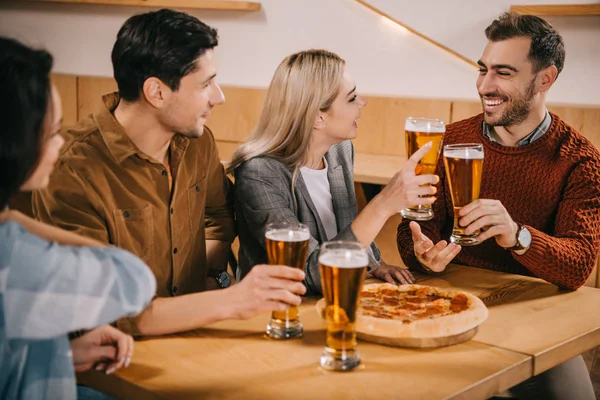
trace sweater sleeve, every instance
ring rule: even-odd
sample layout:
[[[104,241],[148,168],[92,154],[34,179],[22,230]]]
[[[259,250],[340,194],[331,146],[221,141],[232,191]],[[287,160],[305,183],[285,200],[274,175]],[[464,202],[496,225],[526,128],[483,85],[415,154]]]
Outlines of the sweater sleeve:
[[[441,240],[447,224],[448,215],[447,211],[446,204],[451,204],[451,199],[447,191],[444,165],[442,157],[440,155],[435,174],[439,176],[440,180],[436,186],[437,191],[435,195],[437,198],[436,202],[432,205],[434,216],[432,220],[418,222],[421,228],[422,233],[430,239],[436,244]],[[422,272],[430,273],[431,271],[425,270],[418,261],[414,253],[414,244],[412,238],[412,233],[409,224],[411,221],[404,217],[397,230],[397,246],[402,259],[406,266],[410,269],[416,269]]]
[[[519,255],[513,252],[513,257],[535,275],[562,288],[571,289],[576,289],[584,284],[593,270],[596,258],[600,249],[600,158],[595,156],[584,158],[568,177],[564,192],[563,198],[558,207],[554,225],[554,234],[550,235],[528,226],[532,236],[531,246],[525,254]]]

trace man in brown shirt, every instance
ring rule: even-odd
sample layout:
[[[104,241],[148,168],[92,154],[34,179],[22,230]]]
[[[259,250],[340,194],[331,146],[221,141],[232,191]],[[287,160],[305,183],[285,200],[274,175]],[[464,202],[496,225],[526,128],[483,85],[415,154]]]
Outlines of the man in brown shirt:
[[[119,328],[134,334],[163,334],[195,328],[224,318],[247,318],[262,310],[285,309],[287,304],[299,304],[298,294],[304,293],[303,272],[284,267],[263,267],[255,276],[227,289],[200,293],[206,290],[208,277],[219,277],[226,266],[226,254],[235,235],[230,183],[220,162],[212,133],[204,124],[213,106],[224,103],[224,95],[215,80],[214,48],[217,44],[217,32],[190,15],[169,10],[161,10],[131,17],[120,30],[112,53],[112,60],[119,93],[104,96],[102,109],[80,120],[76,126],[65,133],[66,142],[48,188],[33,194],[33,211],[38,219],[129,250],[147,262],[155,274],[157,282],[157,297],[139,317],[118,321]]]

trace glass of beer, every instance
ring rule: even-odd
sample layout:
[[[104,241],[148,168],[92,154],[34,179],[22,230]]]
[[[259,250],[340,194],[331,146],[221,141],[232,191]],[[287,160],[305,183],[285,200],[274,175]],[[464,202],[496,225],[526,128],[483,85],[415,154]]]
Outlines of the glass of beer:
[[[462,246],[471,246],[479,243],[477,238],[479,231],[469,235],[465,234],[465,228],[459,225],[459,211],[465,206],[479,198],[483,166],[484,153],[482,144],[453,144],[444,146],[444,161],[446,174],[453,204],[454,216],[454,221],[453,230],[450,239],[451,242]]]
[[[284,222],[279,223],[272,223],[268,225],[265,236],[265,240],[268,262],[271,265],[283,265],[303,269],[306,262],[310,235],[308,227],[300,223]],[[303,333],[303,327],[298,318],[298,306],[292,305],[285,311],[274,311],[266,330],[267,336],[274,339],[288,339],[301,337]]]
[[[445,132],[445,125],[443,121],[438,119],[407,117],[405,124],[405,135],[407,156],[410,157],[425,144],[431,141],[432,147],[419,162],[415,171],[416,175],[427,174],[433,174],[435,171],[441,148],[443,136]],[[405,218],[412,220],[421,221],[431,220],[434,214],[430,204],[423,204],[410,207],[401,211],[401,215]]]
[[[355,327],[359,296],[367,273],[368,259],[367,253],[358,242],[344,241],[325,242],[321,247],[319,258],[319,264],[323,294],[325,303],[325,312],[327,323],[327,336],[325,349],[320,359],[320,364],[324,369],[338,371],[348,371],[357,367],[360,363],[360,357],[357,351],[357,345]]]

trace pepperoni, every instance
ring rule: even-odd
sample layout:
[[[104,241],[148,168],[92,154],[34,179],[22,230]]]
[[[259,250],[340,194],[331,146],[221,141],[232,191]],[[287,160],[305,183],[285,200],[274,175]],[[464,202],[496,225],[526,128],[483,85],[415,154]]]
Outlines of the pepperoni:
[[[386,319],[391,319],[393,318],[392,315],[381,313],[377,313],[379,314],[375,314],[374,317]]]
[[[405,301],[408,303],[415,304],[420,304],[429,302],[429,299],[427,298],[409,298]]]
[[[465,303],[466,304],[451,304],[450,306],[450,310],[455,313],[458,313],[467,309],[468,307],[469,306]]]
[[[468,297],[465,295],[461,293],[460,293],[454,297],[451,301],[451,304],[465,304],[465,306],[468,302]]]
[[[376,297],[376,294],[372,292],[367,291],[363,291],[362,293],[361,291],[361,297],[366,298],[371,298]]]
[[[387,289],[381,289],[380,293],[386,296],[392,296],[397,294],[397,291],[394,289],[385,288]]]
[[[414,311],[420,309],[420,307],[413,304],[407,304],[409,303],[402,305],[402,309],[408,310],[410,311]]]
[[[382,300],[385,305],[398,306],[400,303],[400,299],[393,297],[386,297]]]

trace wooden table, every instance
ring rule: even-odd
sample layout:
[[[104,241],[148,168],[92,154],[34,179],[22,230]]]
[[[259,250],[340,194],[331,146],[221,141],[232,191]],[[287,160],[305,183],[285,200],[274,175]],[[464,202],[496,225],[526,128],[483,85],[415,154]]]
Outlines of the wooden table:
[[[326,372],[318,367],[318,360],[325,342],[325,326],[314,309],[315,299],[306,299],[300,309],[306,335],[302,339],[279,342],[265,339],[263,334],[269,315],[265,314],[248,321],[227,321],[188,333],[137,342],[132,366],[111,376],[93,372],[79,376],[83,382],[119,398],[152,399],[268,399],[272,398],[301,399],[358,399],[373,398],[434,399],[449,398],[482,399],[501,392],[526,379],[600,344],[600,292],[591,288],[582,288],[575,292],[565,292],[539,279],[451,265],[444,274],[434,276],[418,276],[419,283],[465,289],[481,297],[489,307],[490,315],[473,340],[459,345],[435,349],[400,349],[359,342],[359,350],[364,364],[357,370],[347,373]]]
[[[387,184],[394,174],[400,170],[406,160],[406,157],[400,156],[372,155],[374,154],[355,153],[354,178],[355,182],[378,184],[383,185]],[[221,141],[216,141],[217,146],[221,160],[225,164],[229,163],[234,152],[239,145],[238,143]]]

